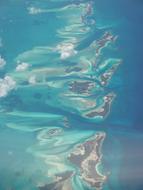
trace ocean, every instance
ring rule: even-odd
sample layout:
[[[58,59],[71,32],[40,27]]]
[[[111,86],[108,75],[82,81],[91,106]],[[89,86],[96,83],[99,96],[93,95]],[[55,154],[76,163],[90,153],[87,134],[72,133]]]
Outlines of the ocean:
[[[143,139],[143,108],[142,104],[143,90],[142,85],[143,77],[142,70],[143,28],[142,24],[143,16],[143,2],[139,0],[56,0],[0,0],[0,190],[119,190],[143,190],[143,155],[142,151]]]

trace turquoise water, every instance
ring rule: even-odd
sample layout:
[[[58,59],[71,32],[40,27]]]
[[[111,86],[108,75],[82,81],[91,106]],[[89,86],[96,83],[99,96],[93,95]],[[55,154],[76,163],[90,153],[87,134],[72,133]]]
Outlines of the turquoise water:
[[[142,146],[143,140],[142,129],[142,108],[141,103],[142,97],[140,65],[142,44],[140,39],[143,30],[138,19],[143,19],[142,3],[138,2],[119,1],[71,0],[9,0],[0,2],[0,124],[0,190],[90,190],[94,189],[99,190],[142,190],[142,157]]]

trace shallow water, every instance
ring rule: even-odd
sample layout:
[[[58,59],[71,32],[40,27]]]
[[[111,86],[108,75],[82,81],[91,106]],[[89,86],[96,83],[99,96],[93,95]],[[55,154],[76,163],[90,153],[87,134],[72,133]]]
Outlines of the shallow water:
[[[95,189],[114,190],[139,190],[143,188],[142,179],[143,175],[142,168],[142,161],[143,157],[142,150],[143,139],[142,128],[143,122],[142,95],[143,95],[141,86],[142,76],[141,72],[142,68],[142,36],[143,28],[140,23],[143,18],[143,5],[141,1],[136,1],[96,0],[47,0],[43,1],[37,0],[9,0],[0,2],[0,117],[0,190],[90,190]]]

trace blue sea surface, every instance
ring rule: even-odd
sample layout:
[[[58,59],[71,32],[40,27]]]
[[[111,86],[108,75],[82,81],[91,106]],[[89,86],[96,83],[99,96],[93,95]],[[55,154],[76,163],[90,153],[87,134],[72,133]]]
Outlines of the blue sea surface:
[[[143,2],[139,0],[55,0],[0,0],[0,190],[94,190],[143,190],[143,106],[142,102],[143,94],[142,82],[143,78],[142,52],[143,48]]]

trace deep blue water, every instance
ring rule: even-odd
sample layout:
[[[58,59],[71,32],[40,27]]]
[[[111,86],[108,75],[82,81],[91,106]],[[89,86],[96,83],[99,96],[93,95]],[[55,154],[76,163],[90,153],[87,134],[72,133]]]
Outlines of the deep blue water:
[[[143,2],[139,0],[95,0],[47,0],[43,1],[37,0],[0,0],[0,7],[0,131],[0,190],[87,190],[97,189],[110,190],[143,190],[143,155],[142,151],[143,139],[143,108],[142,104],[143,90],[142,86],[143,76],[142,72],[143,28],[142,24],[143,16]]]

